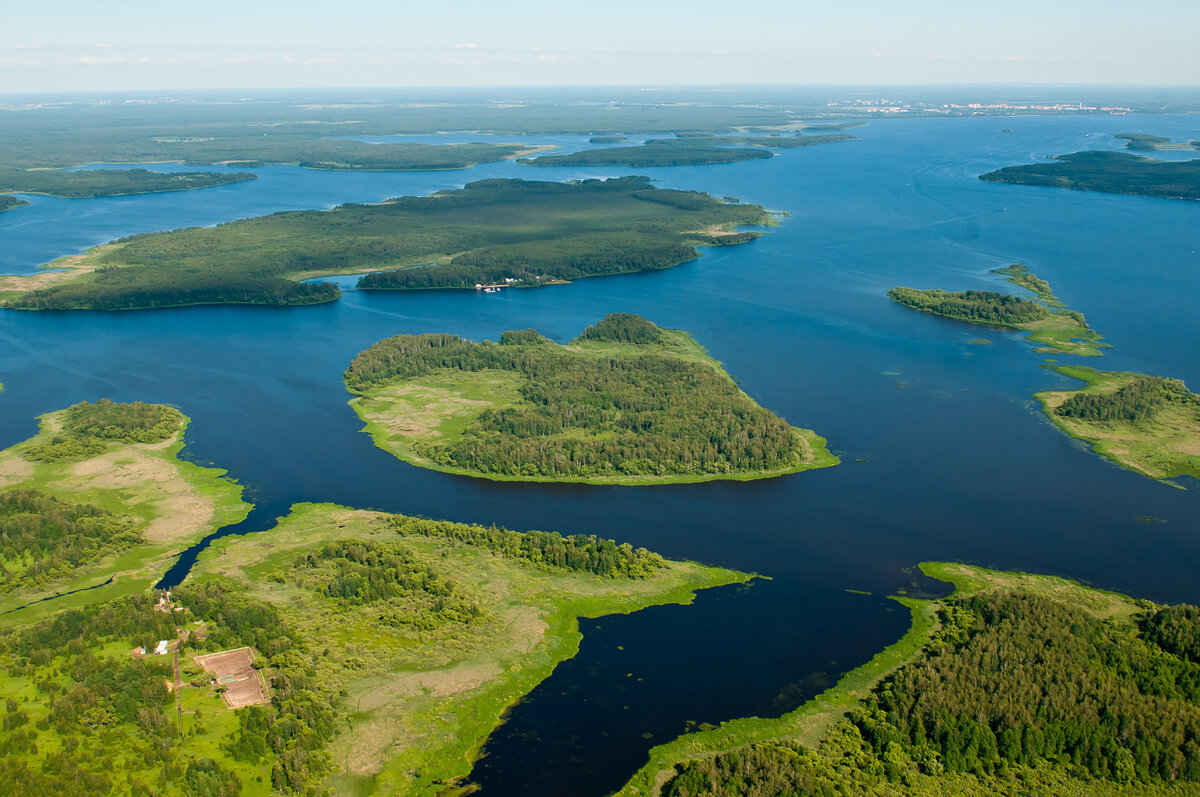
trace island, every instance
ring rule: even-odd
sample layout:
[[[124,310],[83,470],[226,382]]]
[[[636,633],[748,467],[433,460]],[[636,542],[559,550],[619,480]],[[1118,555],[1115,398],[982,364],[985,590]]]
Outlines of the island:
[[[1200,141],[1193,140],[1186,142],[1172,142],[1170,138],[1154,135],[1138,133],[1115,134],[1116,139],[1125,141],[1126,149],[1138,151],[1183,151],[1200,149]]]
[[[28,201],[15,197],[4,195],[0,195],[0,212],[8,211],[20,207],[30,205]]]
[[[498,342],[474,342],[449,334],[401,335],[379,342],[358,355],[344,374],[346,387],[357,396],[351,402],[377,446],[416,466],[497,480],[643,485],[725,479],[749,480],[778,476],[839,463],[814,431],[795,428],[754,402],[687,333],[661,328],[634,314],[611,314],[563,347],[530,330],[505,332]]]
[[[179,458],[188,418],[172,407],[138,402],[120,403],[102,400],[80,404],[42,416],[39,434],[0,453],[0,618],[11,622],[24,621],[49,611],[143,591],[154,584],[171,557],[218,528],[244,519],[250,508],[241,498],[242,489],[219,469],[197,465]]]
[[[1086,797],[1162,797],[1197,793],[1200,776],[1200,692],[1200,608],[1184,605],[1164,606],[1084,586],[1058,577],[1001,572],[955,563],[922,563],[925,575],[954,585],[954,594],[942,599],[897,598],[913,615],[909,633],[826,691],[783,717],[737,719],[654,748],[648,764],[618,793],[619,797],[723,797],[727,795],[848,794],[893,797],[928,795]]]
[[[574,167],[589,166],[620,166],[628,168],[660,167],[719,164],[771,158],[770,148],[787,149],[854,140],[854,136],[843,133],[832,133],[821,135],[806,135],[802,134],[761,136],[719,136],[705,133],[679,134],[673,139],[650,139],[637,146],[591,149],[563,155],[544,155],[534,158],[522,158],[517,161],[525,165]]]
[[[624,142],[628,140],[625,136],[617,135],[597,135],[590,138],[588,143],[599,144],[612,144]]]
[[[979,179],[990,182],[1051,187],[1165,198],[1195,200],[1200,199],[1200,159],[1185,161],[1163,161],[1123,152],[1099,151],[1086,151],[1057,156],[1052,162],[1007,167],[981,175]]]
[[[46,169],[25,170],[0,167],[0,193],[24,193],[66,198],[104,197],[191,190],[231,184],[256,179],[257,175],[213,172],[158,172],[145,169],[94,169],[69,171]]]
[[[975,324],[1016,329],[1026,332],[1030,340],[1038,344],[1037,352],[1058,352],[1080,356],[1100,356],[1099,347],[1106,347],[1100,335],[1088,326],[1083,315],[1066,307],[1052,292],[1047,282],[1039,278],[1024,265],[1018,264],[991,272],[1001,275],[1004,280],[1034,293],[1036,300],[999,292],[974,290],[954,292],[935,289],[925,290],[897,286],[887,292],[890,299],[907,307],[940,316]]]
[[[441,288],[498,290],[502,288],[535,287],[586,277],[668,268],[698,258],[697,246],[744,244],[758,235],[735,227],[770,224],[774,217],[759,205],[735,203],[698,192],[656,188],[640,176],[564,183],[500,179],[479,181],[424,197],[404,197],[373,205],[352,204],[325,211],[284,212],[220,225],[130,236],[72,259],[65,271],[4,279],[8,307],[19,309],[129,309],[206,304],[303,305],[335,300],[341,293],[333,284],[307,281],[320,276],[371,272],[358,283],[363,290],[398,290]]]
[[[1121,466],[1159,480],[1182,476],[1200,479],[1200,396],[1189,391],[1182,381],[1125,372],[1105,372],[1078,366],[1060,366],[1054,369],[1064,375],[1085,382],[1085,387],[1075,390],[1039,392],[1035,396],[1052,422],[1068,435],[1091,444],[1094,451]]]
[[[0,633],[0,672],[7,701],[2,713],[0,782],[37,784],[42,794],[177,793],[168,784],[185,784],[184,795],[357,794],[429,795],[453,793],[502,714],[580,648],[579,618],[631,612],[660,603],[688,604],[699,589],[747,581],[747,574],[665,559],[646,550],[587,535],[530,532],[361,511],[333,505],[300,504],[265,533],[221,538],[203,552],[187,579],[168,593],[146,591],[48,616]]]

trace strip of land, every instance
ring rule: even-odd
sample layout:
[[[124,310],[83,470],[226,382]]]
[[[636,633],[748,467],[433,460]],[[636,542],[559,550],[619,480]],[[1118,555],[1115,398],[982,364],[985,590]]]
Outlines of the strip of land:
[[[653,605],[690,603],[696,590],[747,581],[750,575],[664,559],[648,551],[586,535],[570,536],[428,520],[324,505],[300,504],[270,532],[219,539],[200,556],[189,577],[168,596],[146,591],[42,617],[0,634],[0,688],[9,699],[0,733],[0,783],[36,783],[52,794],[146,792],[170,774],[212,794],[333,793],[407,795],[446,795],[469,773],[480,748],[505,711],[579,650],[578,618],[636,611]],[[69,766],[45,751],[70,750]]]
[[[899,599],[913,614],[908,634],[813,700],[782,717],[737,719],[654,748],[647,765],[618,793],[622,797],[711,797],[730,795],[806,794],[913,795],[1051,795],[1055,797],[1123,797],[1197,794],[1200,752],[1189,747],[1191,728],[1200,728],[1200,697],[1184,683],[1200,674],[1200,610],[1186,606],[1158,606],[1054,577],[999,572],[961,564],[922,563],[924,574],[955,585],[952,596],[935,600]],[[1158,676],[1177,686],[1157,687]]]
[[[532,330],[505,332],[500,341],[476,343],[451,335],[403,335],[381,341],[358,355],[345,374],[346,387],[359,396],[351,401],[377,446],[414,465],[457,474],[512,481],[554,481],[634,485],[773,477],[838,464],[821,437],[811,430],[795,428],[753,402],[689,335],[680,331],[661,329],[637,315],[613,314],[589,328],[567,346],[558,346]]]
[[[1086,382],[1079,390],[1047,391],[1035,394],[1050,420],[1066,434],[1090,444],[1095,452],[1121,466],[1159,480],[1189,475],[1200,480],[1200,396],[1190,392],[1181,381],[1124,372],[1105,372],[1078,366],[1061,366],[1054,369],[1063,375]]]
[[[1040,346],[1034,350],[1040,353],[1056,352],[1081,356],[1101,356],[1102,337],[1088,326],[1083,315],[1070,309],[1053,294],[1047,282],[1039,278],[1023,265],[1014,265],[992,272],[1003,276],[1004,280],[1034,293],[1036,300],[992,291],[976,291],[950,292],[936,289],[926,290],[898,287],[888,291],[889,298],[905,306],[944,317],[976,324],[1016,329],[1025,332],[1031,340]]]
[[[520,163],[537,166],[619,166],[633,168],[720,164],[773,157],[769,149],[788,149],[855,140],[854,136],[843,133],[812,135],[794,133],[790,135],[749,136],[689,134],[670,139],[650,139],[637,146],[591,149],[563,155],[544,155],[531,159],[520,159]]]
[[[0,212],[8,211],[20,207],[29,205],[29,202],[16,197],[0,195]]]
[[[9,548],[0,554],[0,625],[23,623],[66,607],[76,607],[144,590],[157,581],[170,558],[216,529],[244,518],[250,506],[241,500],[241,487],[224,476],[224,470],[199,466],[179,458],[188,418],[172,408],[159,405],[101,403],[80,405],[42,416],[37,436],[0,452],[0,525],[5,525]],[[101,418],[103,427],[88,423],[88,418]],[[40,516],[51,518],[40,525],[33,520]]]
[[[1200,159],[1185,161],[1163,161],[1123,152],[1099,151],[1086,151],[1057,156],[1050,162],[1007,167],[981,175],[983,181],[1178,199],[1200,200]]]
[[[758,233],[735,231],[737,226],[769,224],[773,217],[760,206],[726,201],[703,193],[653,188],[644,177],[565,183],[489,179],[425,197],[406,197],[375,205],[345,205],[329,211],[288,212],[203,228],[131,236],[80,256],[49,285],[43,275],[5,278],[7,306],[20,309],[126,309],[203,304],[302,305],[334,300],[341,294],[333,284],[304,282],[318,276],[368,272],[358,287],[376,290],[457,289],[535,287],[586,277],[668,268],[698,258],[697,246],[730,245],[752,241]]]
[[[0,194],[11,193],[41,194],[49,196],[69,198],[101,197],[192,190],[242,182],[254,179],[258,176],[248,173],[196,172],[158,172],[145,169],[102,169],[71,171],[40,169],[25,170],[10,168],[0,168]]]
[[[1115,134],[1116,139],[1125,141],[1127,149],[1137,151],[1177,151],[1200,150],[1200,141],[1196,140],[1185,142],[1173,142],[1169,138],[1155,135],[1138,133]]]

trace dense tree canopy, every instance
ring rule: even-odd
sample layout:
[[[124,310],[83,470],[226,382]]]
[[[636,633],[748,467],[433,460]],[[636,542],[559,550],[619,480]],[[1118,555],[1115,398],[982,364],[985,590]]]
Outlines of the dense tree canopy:
[[[1190,606],[1163,607],[1146,612],[1134,620],[1101,617],[1051,595],[1002,590],[949,600],[941,612],[941,630],[917,659],[884,680],[816,752],[784,743],[763,743],[685,764],[663,792],[669,796],[811,794],[817,795],[876,794],[994,793],[1004,790],[1014,772],[1026,783],[1017,793],[1051,793],[1046,785],[1075,777],[1077,782],[1146,783],[1200,782],[1200,610]],[[940,780],[961,775],[975,780]],[[1071,794],[1068,786],[1052,793]]]
[[[87,504],[66,502],[36,490],[0,490],[0,594],[41,584],[113,552],[130,547],[142,541],[142,535],[135,529],[136,521],[128,516],[116,515]]]
[[[663,332],[638,316],[612,316],[582,334],[576,343],[615,341],[639,344],[617,351],[549,346],[510,334],[498,342],[477,343],[446,334],[402,335],[379,342],[357,356],[344,375],[349,390],[359,392],[448,369],[469,372],[489,370],[515,372],[521,376],[521,402],[487,409],[455,440],[416,443],[421,453],[440,464],[486,474],[563,477],[626,474],[720,474],[785,469],[803,463],[805,448],[788,423],[755,404],[723,372],[654,343]]]
[[[992,291],[969,290],[961,292],[951,292],[937,289],[921,290],[903,287],[890,289],[887,296],[904,306],[946,317],[978,323],[1005,325],[1014,325],[1048,318],[1052,314],[1045,306],[1037,302],[1008,294]]]
[[[1008,167],[981,175],[980,179],[987,181],[1182,199],[1200,199],[1200,159],[1185,161],[1163,161],[1123,152],[1086,151],[1060,156],[1050,162]]]

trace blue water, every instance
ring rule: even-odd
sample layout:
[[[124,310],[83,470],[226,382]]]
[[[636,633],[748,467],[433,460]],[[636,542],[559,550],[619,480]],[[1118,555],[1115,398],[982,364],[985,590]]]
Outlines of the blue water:
[[[1051,427],[1029,394],[1064,383],[1020,337],[916,314],[889,303],[883,293],[896,284],[954,289],[995,287],[990,268],[1027,263],[1115,346],[1097,366],[1170,375],[1200,386],[1200,240],[1200,203],[986,184],[975,177],[986,170],[1085,148],[1118,148],[1110,134],[1139,129],[1183,140],[1200,137],[1192,116],[894,120],[852,130],[860,141],[783,152],[775,159],[717,166],[638,170],[666,185],[741,197],[790,214],[751,245],[713,250],[697,261],[665,272],[584,280],[568,286],[497,294],[348,292],[336,303],[300,309],[221,307],[121,313],[0,313],[0,446],[31,436],[37,414],[96,397],[175,403],[193,418],[186,455],[230,469],[259,507],[243,530],[264,529],[295,500],[327,501],[467,521],[600,534],[679,557],[759,572],[773,579],[701,593],[695,604],[585,622],[582,650],[521,703],[489,742],[474,775],[486,794],[606,794],[645,760],[645,751],[695,723],[785,711],[902,634],[908,614],[881,596],[914,585],[913,565],[922,560],[955,559],[1003,568],[1055,573],[1162,601],[1200,601],[1200,489],[1176,490],[1112,466]],[[761,482],[639,488],[498,484],[415,469],[374,448],[350,408],[339,376],[354,354],[382,337],[403,332],[445,331],[491,339],[507,329],[533,327],[562,342],[614,310],[641,313],[660,325],[688,329],[756,399],[794,423],[818,430],[844,459],[840,467]],[[268,166],[254,182],[178,194],[91,200],[30,199],[34,205],[0,215],[0,272],[29,273],[39,264],[124,234],[437,190],[488,177],[566,179],[623,174],[621,169],[532,168],[506,162],[460,171],[399,174],[341,173]],[[496,139],[584,146],[584,139],[500,136]]]

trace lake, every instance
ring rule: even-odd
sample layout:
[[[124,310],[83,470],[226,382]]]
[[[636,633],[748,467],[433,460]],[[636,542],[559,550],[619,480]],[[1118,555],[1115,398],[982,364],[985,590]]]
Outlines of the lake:
[[[1112,466],[1057,431],[1039,411],[1030,393],[1066,384],[1020,336],[914,313],[885,299],[889,287],[995,288],[990,269],[1025,262],[1115,347],[1093,366],[1173,376],[1200,387],[1200,203],[982,183],[978,173],[1084,148],[1118,149],[1113,133],[1141,130],[1180,139],[1197,138],[1194,117],[1132,116],[888,120],[852,130],[858,141],[785,151],[774,159],[718,166],[639,169],[664,185],[739,197],[788,213],[779,226],[749,245],[710,250],[700,260],[671,270],[491,295],[449,292],[401,294],[349,291],[337,303],[305,308],[203,307],[107,314],[0,312],[0,446],[34,434],[37,414],[101,397],[177,404],[192,418],[185,456],[229,469],[259,507],[243,530],[264,529],[294,501],[326,501],[456,520],[605,535],[665,554],[759,573],[771,579],[703,592],[695,603],[582,622],[583,648],[517,707],[489,742],[473,776],[485,795],[602,795],[618,787],[645,759],[647,749],[698,723],[790,710],[903,634],[909,614],[887,594],[943,588],[915,577],[917,562],[944,559],[1065,576],[1159,601],[1200,601],[1200,489],[1177,490]],[[771,480],[641,488],[495,483],[413,468],[374,448],[348,405],[340,374],[358,351],[396,333],[451,332],[478,339],[529,326],[564,342],[609,312],[638,312],[659,325],[689,330],[755,399],[797,425],[816,429],[844,460],[839,467]],[[84,200],[27,197],[33,205],[0,215],[0,272],[28,273],[41,263],[126,234],[452,188],[482,178],[570,179],[631,173],[619,168],[532,168],[505,161],[463,171],[352,174],[268,166],[256,181],[185,193]],[[502,137],[498,140],[586,147],[586,137]]]

